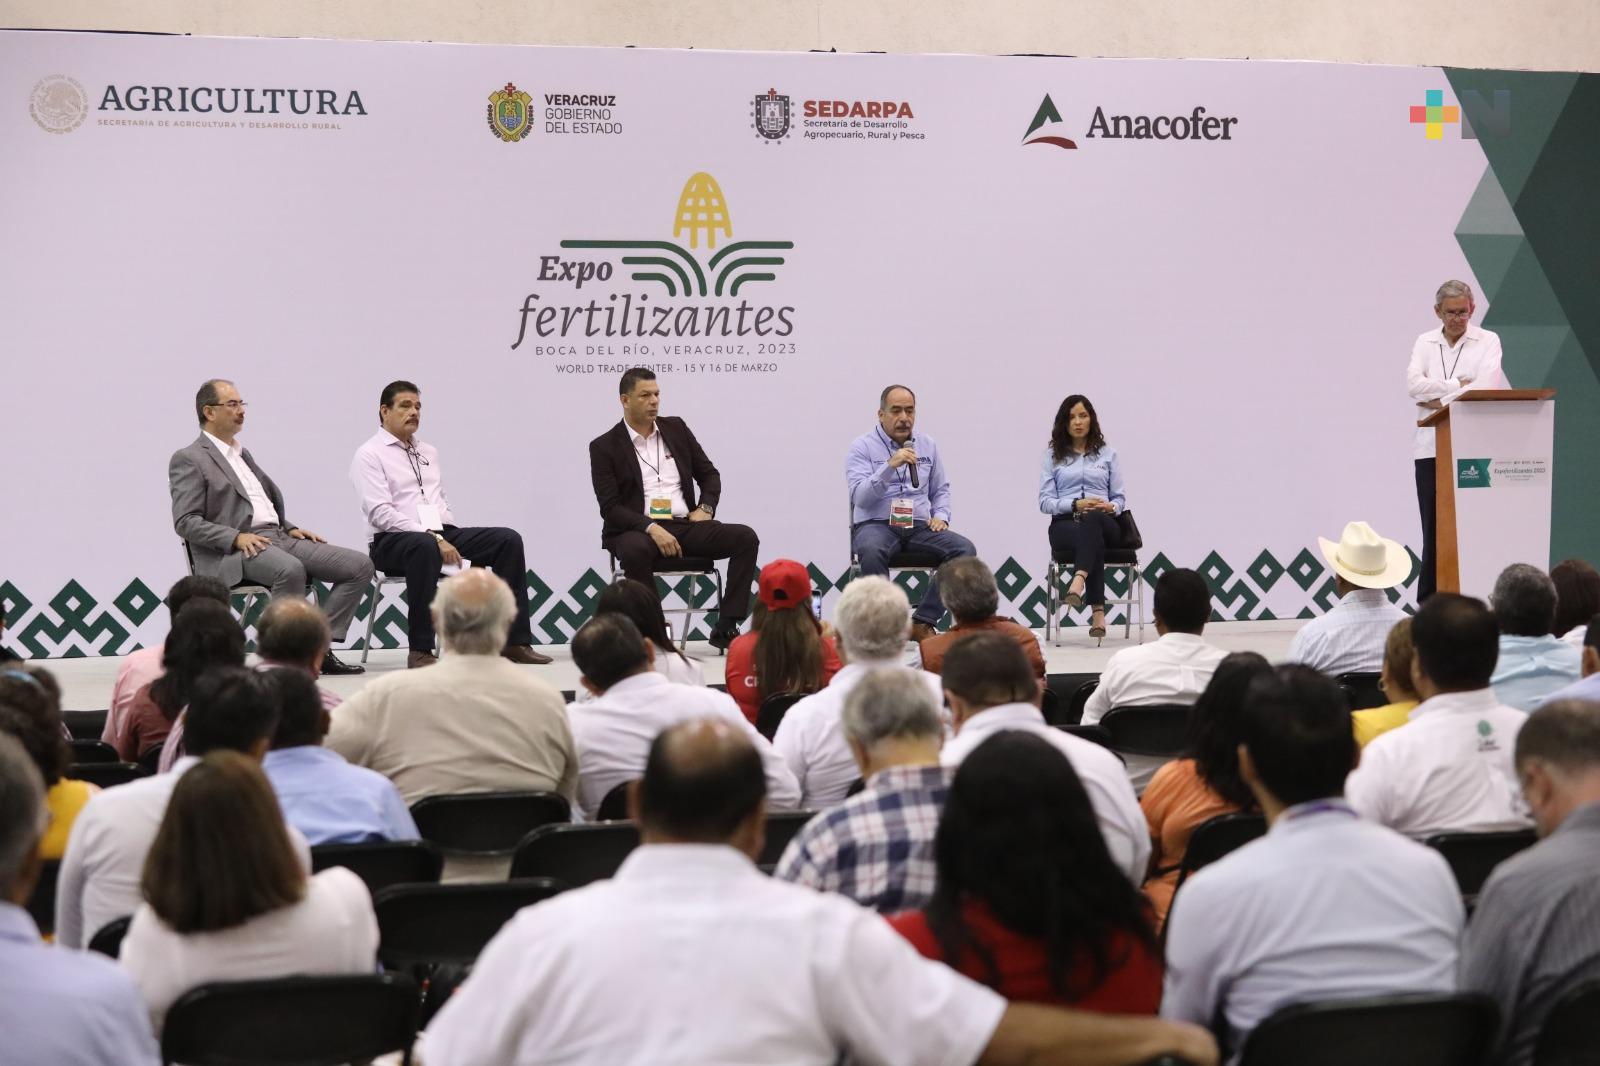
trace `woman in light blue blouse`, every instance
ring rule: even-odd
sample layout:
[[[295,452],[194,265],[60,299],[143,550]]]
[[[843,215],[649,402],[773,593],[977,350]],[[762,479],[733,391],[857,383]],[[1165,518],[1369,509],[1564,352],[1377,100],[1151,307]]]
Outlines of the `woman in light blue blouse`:
[[[1116,516],[1125,509],[1124,484],[1116,451],[1106,444],[1092,403],[1083,395],[1073,394],[1062,402],[1055,417],[1050,444],[1043,457],[1039,489],[1040,512],[1053,516],[1048,530],[1052,552],[1071,551],[1075,567],[1065,602],[1073,608],[1089,604],[1092,610],[1090,636],[1102,639],[1105,634],[1104,554],[1107,548],[1121,547],[1122,541]]]

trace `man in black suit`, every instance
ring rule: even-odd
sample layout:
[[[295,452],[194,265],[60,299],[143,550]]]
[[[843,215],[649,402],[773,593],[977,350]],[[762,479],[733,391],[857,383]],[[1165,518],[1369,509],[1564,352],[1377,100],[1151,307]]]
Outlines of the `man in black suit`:
[[[660,391],[655,374],[645,367],[626,370],[619,385],[623,420],[589,444],[592,482],[603,520],[602,545],[617,557],[626,576],[654,588],[654,564],[662,557],[695,556],[729,560],[726,592],[709,642],[725,651],[749,612],[751,588],[756,575],[759,538],[750,527],[719,522],[714,518],[721,494],[720,474],[681,418],[659,417]]]

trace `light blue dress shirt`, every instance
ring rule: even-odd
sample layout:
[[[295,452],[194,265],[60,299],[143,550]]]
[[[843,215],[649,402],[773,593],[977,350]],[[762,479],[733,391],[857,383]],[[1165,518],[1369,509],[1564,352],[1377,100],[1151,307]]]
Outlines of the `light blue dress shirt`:
[[[920,431],[913,435],[919,478],[919,486],[911,486],[909,466],[890,468],[887,462],[898,448],[879,425],[853,441],[846,460],[846,474],[852,508],[852,526],[869,521],[888,521],[892,500],[905,497],[913,501],[915,522],[925,523],[934,517],[949,523],[951,517],[951,495],[948,477],[933,439]]]
[[[1558,689],[1541,698],[1536,703],[1541,706],[1557,700],[1568,699],[1576,699],[1600,702],[1600,673],[1595,673],[1563,688]]]
[[[43,943],[36,925],[23,907],[0,902],[0,1063],[48,1066],[155,1066],[161,1061],[148,1012],[132,979],[112,960],[99,955]]]
[[[1496,697],[1501,703],[1530,712],[1542,698],[1577,681],[1581,676],[1581,648],[1570,645],[1551,635],[1536,637],[1501,635],[1498,661],[1490,682]]]
[[[1053,515],[1072,513],[1075,501],[1081,497],[1098,497],[1111,503],[1119,515],[1126,507],[1125,488],[1118,458],[1113,448],[1107,444],[1096,453],[1083,455],[1070,454],[1059,464],[1055,462],[1052,449],[1048,447],[1044,450],[1039,485],[1039,508],[1042,513]]]
[[[359,843],[382,840],[408,840],[420,838],[418,830],[398,790],[388,778],[367,768],[352,765],[336,752],[313,744],[269,751],[262,766],[277,795],[287,822],[302,833],[310,845]]]

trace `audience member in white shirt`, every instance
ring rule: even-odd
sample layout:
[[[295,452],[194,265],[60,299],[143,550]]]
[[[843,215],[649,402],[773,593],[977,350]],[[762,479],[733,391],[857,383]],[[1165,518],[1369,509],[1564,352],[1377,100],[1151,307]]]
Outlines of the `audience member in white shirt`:
[[[1152,847],[1148,827],[1120,758],[1105,747],[1046,725],[1039,708],[1042,692],[1023,651],[1008,636],[994,633],[977,633],[954,644],[944,659],[942,678],[956,733],[944,746],[940,762],[953,768],[989,736],[1008,730],[1020,730],[1041,736],[1064,754],[1082,781],[1113,860],[1137,886],[1144,880]]]
[[[58,876],[55,930],[58,944],[82,949],[100,928],[116,919],[132,915],[141,902],[140,882],[147,856],[175,787],[201,754],[221,750],[240,752],[258,761],[265,755],[279,718],[268,686],[259,673],[243,668],[225,668],[207,673],[196,682],[187,711],[187,748],[192,754],[178,760],[171,772],[145,778],[102,791],[87,803],[73,824]],[[310,868],[309,849],[298,832],[290,834],[306,868]]]
[[[789,764],[802,790],[801,806],[806,809],[826,809],[842,801],[861,774],[844,733],[841,720],[842,705],[850,689],[869,673],[878,669],[908,669],[901,660],[910,631],[909,602],[903,590],[882,576],[865,576],[852,581],[844,590],[835,609],[835,626],[846,663],[827,687],[798,701],[790,708],[774,736],[773,745]],[[940,677],[915,669],[940,705],[943,701]]]
[[[678,650],[667,627],[663,610],[654,589],[639,582],[625,578],[606,587],[595,601],[595,617],[614,613],[629,618],[653,649],[651,668],[672,683],[700,687],[707,687],[701,664]],[[592,691],[579,687],[574,702],[586,702],[594,698]]]
[[[1557,610],[1552,632],[1564,642],[1575,647],[1583,647],[1588,624],[1593,616],[1600,612],[1600,571],[1585,560],[1570,557],[1551,568],[1550,576],[1557,590]]]
[[[1223,1049],[1236,1061],[1255,1027],[1279,1009],[1295,1003],[1393,993],[1453,990],[1464,911],[1455,878],[1438,852],[1361,818],[1341,796],[1345,776],[1358,757],[1345,699],[1333,681],[1303,666],[1290,665],[1253,681],[1242,706],[1240,769],[1270,824],[1268,834],[1199,871],[1176,893],[1167,928],[1167,968],[1162,1016],[1210,1025],[1221,1019]]]
[[[679,723],[656,739],[630,803],[644,840],[612,878],[522,910],[487,946],[468,979],[429,1025],[418,1054],[430,1065],[559,1061],[570,1066],[657,1066],[664,1063],[761,1062],[829,1066],[845,1056],[866,1064],[1073,1063],[1077,1066],[1113,1066],[1171,1054],[1200,1065],[1215,1063],[1214,1043],[1199,1027],[1146,1019],[1111,1017],[1006,1002],[995,993],[918,954],[877,915],[844,898],[762,876],[750,861],[762,849],[765,774],[747,732],[721,719]]]
[[[368,890],[358,875],[337,866],[308,879],[298,860],[274,794],[255,758],[219,750],[200,759],[177,783],[144,867],[141,887],[145,901],[135,914],[121,948],[120,961],[139,987],[158,1032],[171,1005],[189,989],[215,981],[263,979],[300,974],[370,973],[374,970],[379,933]]]
[[[789,811],[798,807],[799,788],[786,764],[742,714],[732,697],[711,688],[673,684],[651,668],[659,653],[625,614],[599,612],[575,634],[571,645],[572,660],[582,673],[580,683],[593,699],[570,707],[568,713],[578,757],[577,805],[584,818],[593,820],[610,791],[642,776],[652,741],[666,728],[687,719],[719,718],[746,732],[763,761],[771,806]]]
[[[1490,681],[1498,701],[1526,712],[1533,709],[1544,698],[1581,678],[1581,647],[1574,647],[1551,634],[1557,607],[1557,590],[1550,576],[1530,564],[1511,564],[1498,577],[1489,599],[1500,634],[1497,664]]]
[[[1320,549],[1334,572],[1339,603],[1324,614],[1307,622],[1294,636],[1286,661],[1303,664],[1333,677],[1347,673],[1377,673],[1381,670],[1388,631],[1407,614],[1388,599],[1387,590],[1403,583],[1412,570],[1410,555],[1399,542],[1380,537],[1366,522],[1347,523],[1339,542],[1319,537]]]
[[[1520,794],[1513,764],[1515,737],[1527,715],[1498,702],[1488,683],[1497,658],[1498,635],[1494,618],[1480,600],[1438,592],[1418,610],[1411,625],[1415,655],[1412,667],[1413,687],[1423,701],[1410,712],[1408,723],[1375,737],[1364,749],[1360,766],[1351,773],[1345,789],[1350,804],[1365,817],[1417,838],[1448,831],[1490,831],[1526,828],[1531,823]]]
[[[1208,684],[1212,673],[1227,652],[1205,642],[1201,637],[1212,608],[1210,594],[1203,578],[1193,570],[1178,568],[1164,571],[1155,584],[1153,612],[1159,639],[1151,644],[1129,647],[1115,653],[1106,664],[1098,684],[1085,705],[1081,724],[1094,725],[1112,708],[1136,705],[1167,704],[1192,705]]]

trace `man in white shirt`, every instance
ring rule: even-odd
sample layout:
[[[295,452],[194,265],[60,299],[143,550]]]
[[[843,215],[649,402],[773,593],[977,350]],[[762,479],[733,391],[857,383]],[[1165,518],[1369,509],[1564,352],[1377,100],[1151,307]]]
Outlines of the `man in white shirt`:
[[[436,664],[434,627],[430,611],[443,567],[460,567],[464,560],[494,571],[512,591],[516,608],[505,647],[499,653],[517,664],[544,665],[553,660],[534,649],[528,604],[524,542],[518,531],[505,527],[458,526],[446,493],[437,448],[416,438],[421,412],[420,388],[410,381],[396,380],[382,388],[378,413],[381,428],[357,450],[349,470],[368,526],[370,559],[388,575],[404,575],[408,607],[408,669]]]
[[[1194,704],[1227,652],[1205,642],[1201,637],[1212,608],[1210,593],[1203,578],[1193,570],[1177,568],[1164,571],[1155,585],[1153,614],[1159,638],[1154,643],[1124,648],[1109,659],[1083,710],[1082,725],[1096,724],[1114,707],[1160,704]]]
[[[1348,522],[1338,542],[1319,537],[1320,549],[1334,572],[1339,602],[1325,614],[1309,621],[1295,634],[1286,661],[1303,664],[1333,677],[1348,673],[1378,673],[1381,669],[1389,630],[1407,614],[1388,599],[1387,590],[1404,582],[1411,570],[1410,556],[1399,542],[1381,537],[1365,522]]]
[[[1351,805],[1363,816],[1416,838],[1442,832],[1476,832],[1527,828],[1531,823],[1519,791],[1513,760],[1515,738],[1527,715],[1498,701],[1488,682],[1496,664],[1498,636],[1495,620],[1480,600],[1439,592],[1419,609],[1411,625],[1415,655],[1412,667],[1413,687],[1422,700],[1404,725],[1376,737],[1364,748],[1361,765],[1350,774],[1345,791]]]
[[[1526,712],[1534,709],[1544,698],[1581,679],[1583,651],[1551,634],[1557,606],[1556,586],[1545,572],[1527,563],[1509,565],[1498,577],[1489,599],[1500,634],[1497,664],[1489,682],[1499,702]]]
[[[762,876],[751,862],[762,846],[765,772],[747,732],[720,718],[679,723],[656,739],[629,803],[643,840],[614,877],[522,910],[486,947],[468,979],[431,1022],[418,1051],[429,1066],[548,1062],[601,1066],[769,1062],[805,1066],[829,1066],[845,1058],[868,1064],[1072,1063],[1076,1066],[1119,1066],[1170,1053],[1201,1066],[1215,1062],[1214,1043],[1198,1027],[1137,1018],[1115,1018],[1007,1002],[943,965],[923,959],[876,914],[846,899]]]
[[[1221,1019],[1219,1039],[1235,1061],[1256,1026],[1284,1006],[1312,1001],[1408,992],[1452,992],[1465,914],[1456,882],[1443,856],[1386,828],[1364,821],[1341,796],[1346,773],[1359,757],[1343,695],[1330,678],[1292,664],[1253,681],[1241,709],[1240,770],[1270,824],[1268,833],[1198,872],[1176,894],[1167,927],[1167,970],[1161,1015],[1210,1025]]]
[[[874,669],[906,669],[901,660],[910,629],[908,600],[903,590],[883,576],[863,576],[847,585],[834,611],[837,635],[847,663],[825,688],[796,702],[788,711],[774,736],[773,746],[786,761],[801,786],[803,809],[822,810],[841,802],[861,774],[841,723],[842,706],[849,690]],[[941,706],[943,695],[939,677],[921,670],[914,670]]]
[[[1414,343],[1407,371],[1408,394],[1416,401],[1415,421],[1421,421],[1471,387],[1493,389],[1510,387],[1501,368],[1502,346],[1497,334],[1469,323],[1475,307],[1471,288],[1464,282],[1450,279],[1437,289],[1434,311],[1442,327],[1422,333]],[[1419,604],[1435,593],[1436,583],[1435,515],[1436,505],[1436,448],[1434,428],[1416,426],[1413,453],[1423,540],[1423,554],[1417,588]]]
[[[259,673],[241,668],[226,668],[208,672],[197,682],[186,714],[186,746],[189,754],[177,760],[171,771],[108,789],[91,798],[74,821],[60,867],[56,901],[55,935],[59,944],[73,948],[83,948],[98,930],[115,919],[131,915],[141,902],[140,884],[144,863],[179,777],[209,750],[234,750],[259,760],[265,756],[279,717],[271,694]],[[291,828],[291,837],[309,865],[309,852],[303,837]]]
[[[784,761],[746,719],[731,696],[710,688],[675,684],[653,669],[656,650],[630,619],[617,612],[596,615],[574,635],[571,647],[573,661],[582,673],[580,684],[596,698],[569,706],[568,713],[578,757],[579,775],[577,805],[584,819],[593,820],[609,792],[642,776],[651,744],[667,727],[692,718],[719,718],[746,732],[762,759],[770,805],[788,811],[799,806],[800,789]]]
[[[518,608],[511,589],[495,573],[475,567],[440,582],[430,610],[446,654],[430,669],[392,674],[373,681],[336,709],[324,745],[351,763],[373,769],[391,779],[408,805],[432,795],[510,791],[556,791],[571,801],[576,793],[578,766],[564,701],[557,689],[501,657]]]
[[[1079,776],[1091,802],[1111,857],[1136,885],[1144,882],[1151,850],[1149,829],[1121,759],[1107,748],[1046,725],[1039,708],[1042,691],[1022,650],[1008,636],[979,632],[959,642],[948,651],[943,668],[943,685],[954,723],[955,735],[943,748],[941,763],[948,767],[958,767],[967,754],[996,732],[1018,729],[1038,735],[1062,751]]]
[[[305,597],[308,580],[327,580],[333,584],[326,606],[334,643],[343,642],[356,609],[373,578],[373,563],[358,551],[330,545],[323,538],[288,521],[281,492],[236,439],[244,424],[247,405],[230,381],[215,378],[200,386],[195,403],[202,434],[192,443],[174,453],[169,462],[169,483],[175,532],[188,544],[193,573],[220,578],[230,588],[247,580],[267,586],[273,597]],[[327,674],[361,674],[364,667],[343,663],[329,651],[320,669]]]

